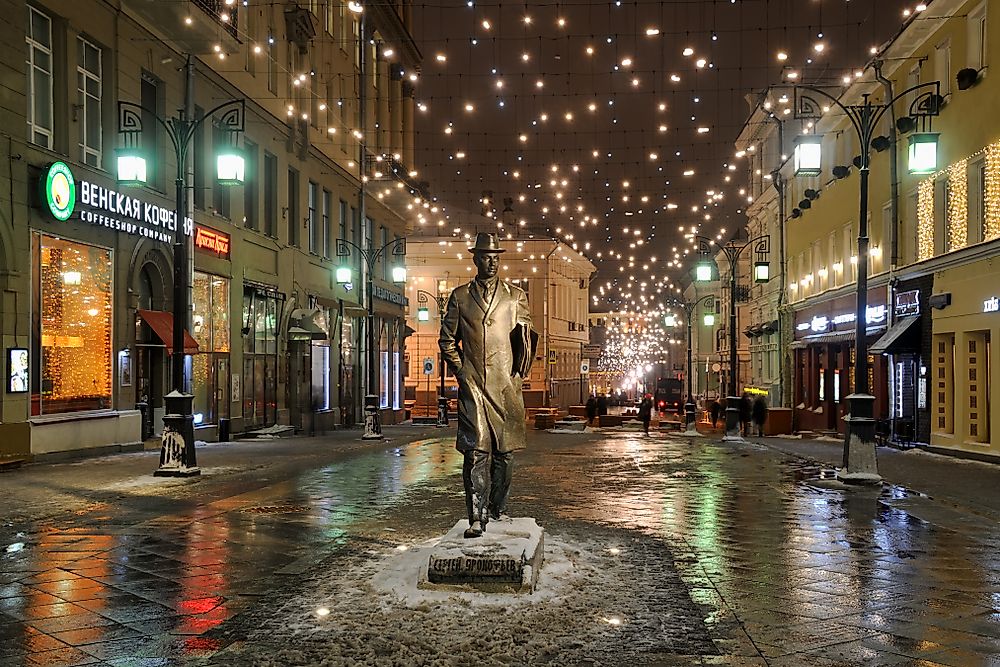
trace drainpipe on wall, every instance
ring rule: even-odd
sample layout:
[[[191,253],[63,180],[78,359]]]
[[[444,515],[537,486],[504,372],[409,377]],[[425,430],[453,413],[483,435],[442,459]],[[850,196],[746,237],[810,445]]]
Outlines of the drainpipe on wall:
[[[892,327],[895,322],[894,295],[896,280],[894,273],[899,261],[898,235],[899,221],[899,205],[898,200],[899,190],[896,117],[894,107],[890,106],[889,112],[890,128],[889,132],[890,154],[890,210],[891,226],[889,278],[886,289],[888,327]],[[888,366],[888,379],[891,439],[895,440],[895,421],[894,416],[896,409],[893,398],[895,394],[895,355],[890,354]],[[876,79],[882,84],[886,100],[892,100],[894,96],[893,83],[882,74],[883,61],[877,60],[873,63]]]
[[[545,327],[544,354],[543,361],[545,369],[545,390],[546,398],[545,403],[548,407],[551,403],[552,393],[551,365],[549,362],[549,354],[551,347],[551,323],[549,315],[550,311],[549,303],[550,271],[550,263],[552,255],[559,249],[560,242],[556,240],[551,251],[545,257],[545,278],[543,308],[543,322]]]
[[[786,351],[785,332],[785,322],[786,316],[784,312],[786,283],[786,233],[785,182],[781,173],[781,168],[784,164],[779,164],[772,174],[772,180],[778,196],[779,278],[781,282],[778,294],[777,312],[779,324],[778,330],[779,370],[779,394],[782,407],[791,407],[791,395],[786,396],[786,390],[791,390],[791,383],[786,382],[791,365],[790,354]],[[768,117],[777,124],[778,140],[779,146],[778,151],[779,159],[784,153],[784,141],[783,122],[773,115]]]

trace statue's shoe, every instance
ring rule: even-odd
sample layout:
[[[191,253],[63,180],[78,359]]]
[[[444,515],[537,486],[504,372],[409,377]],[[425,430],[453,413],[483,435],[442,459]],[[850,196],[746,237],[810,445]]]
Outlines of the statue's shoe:
[[[494,521],[505,522],[509,522],[513,519],[507,514],[502,512],[497,515],[491,515],[491,520]]]
[[[464,534],[464,538],[474,538],[482,536],[484,529],[479,521],[473,521],[469,528],[465,530]]]

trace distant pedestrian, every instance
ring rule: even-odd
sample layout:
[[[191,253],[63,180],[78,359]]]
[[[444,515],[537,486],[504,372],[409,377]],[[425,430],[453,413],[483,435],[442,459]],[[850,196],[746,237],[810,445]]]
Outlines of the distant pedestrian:
[[[766,421],[768,413],[768,408],[766,399],[762,396],[758,396],[753,402],[752,411],[752,420],[757,436],[761,437],[764,435],[763,431],[763,427]]]
[[[595,396],[591,395],[588,399],[585,405],[585,412],[588,425],[593,425],[595,419],[598,413],[598,405]]]
[[[749,435],[752,416],[752,402],[748,393],[743,393],[739,400],[739,416],[742,435]]]
[[[642,421],[645,435],[649,435],[649,428],[653,406],[653,403],[649,395],[645,395],[638,408],[638,418]]]
[[[608,415],[609,405],[608,397],[604,394],[600,394],[597,399],[597,407],[598,411],[597,413],[599,416],[604,415]]]
[[[709,409],[713,428],[718,428],[718,424],[720,416],[722,412],[722,406],[719,401],[713,400],[710,404]]]

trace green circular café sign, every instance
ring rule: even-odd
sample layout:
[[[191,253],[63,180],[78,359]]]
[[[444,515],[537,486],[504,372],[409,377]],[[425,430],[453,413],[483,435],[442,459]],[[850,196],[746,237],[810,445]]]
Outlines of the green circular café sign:
[[[68,219],[74,211],[76,202],[76,184],[70,168],[62,161],[51,164],[47,169],[42,182],[43,188],[43,196],[52,215],[58,220],[63,221]]]

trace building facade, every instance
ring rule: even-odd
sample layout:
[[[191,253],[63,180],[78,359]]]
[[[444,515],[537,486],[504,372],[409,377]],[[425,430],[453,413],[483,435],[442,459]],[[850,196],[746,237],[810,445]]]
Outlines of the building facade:
[[[796,403],[800,427],[822,422],[822,427],[843,429],[843,421],[829,417],[844,413],[841,399],[852,386],[853,323],[858,316],[854,300],[858,261],[867,261],[870,276],[866,318],[876,414],[887,433],[899,441],[920,443],[944,452],[995,460],[1000,453],[996,424],[1000,409],[989,393],[999,379],[996,338],[996,259],[1000,241],[1000,130],[989,110],[1000,95],[1000,86],[989,73],[990,45],[997,43],[999,1],[934,0],[910,20],[893,40],[883,45],[864,71],[835,93],[844,104],[858,104],[866,93],[879,103],[895,95],[902,96],[876,133],[888,138],[873,149],[870,175],[869,257],[857,257],[859,180],[851,159],[860,152],[857,136],[842,113],[829,112],[811,128],[804,124],[795,131],[822,135],[823,169],[818,176],[794,177],[791,164],[782,171],[788,181],[790,203],[810,199],[810,207],[795,206],[788,222],[787,298],[794,308],[796,387],[802,387]],[[908,146],[921,132],[937,133],[937,165],[918,174],[908,170]],[[936,116],[919,121],[915,133],[904,119],[919,112],[920,93],[901,94],[915,85],[941,83]],[[779,99],[769,100],[776,112],[783,107]]]
[[[412,164],[412,97],[403,72],[416,72],[420,57],[406,30],[406,3],[387,4],[366,17],[371,50],[360,52],[361,19],[338,0],[286,6],[250,0],[242,3],[48,2],[4,3],[11,39],[3,68],[6,171],[11,197],[0,223],[5,294],[0,313],[10,376],[0,415],[0,454],[41,455],[72,450],[130,447],[159,432],[169,380],[174,276],[171,247],[177,225],[182,225],[192,252],[186,348],[198,439],[214,439],[225,419],[233,433],[286,424],[305,432],[322,431],[361,420],[366,337],[362,261],[351,255],[357,283],[348,291],[333,280],[340,239],[367,247],[406,235],[413,188],[405,178],[391,180],[378,171],[409,174],[403,164]],[[390,281],[388,257],[374,265],[378,391],[385,421],[403,418],[401,387],[404,296]],[[215,179],[215,154],[234,140],[214,110],[231,99],[246,101],[245,131],[236,137],[247,167],[243,186],[220,185]],[[188,142],[187,215],[175,214],[176,153],[161,122],[180,116],[198,122]],[[147,156],[147,186],[127,187],[117,184],[115,152],[129,136]],[[122,134],[118,103],[135,103],[140,127]],[[368,195],[360,216],[360,141],[365,143]],[[369,100],[365,121],[359,115],[359,84]],[[369,56],[368,75],[359,83],[362,56]]]
[[[768,236],[770,247],[769,261],[770,279],[767,283],[750,283],[749,320],[743,330],[749,338],[749,387],[760,395],[765,395],[770,406],[789,406],[792,384],[784,380],[790,377],[791,359],[787,346],[791,339],[790,317],[785,302],[784,276],[785,226],[787,200],[780,169],[788,156],[783,122],[759,104],[759,96],[750,96],[751,113],[736,142],[737,159],[745,158],[747,186],[739,195],[746,198],[746,236],[749,240]]]
[[[535,362],[522,388],[526,407],[557,407],[563,410],[585,401],[589,378],[582,372],[583,348],[589,341],[587,318],[589,281],[596,268],[587,258],[560,241],[535,239],[501,241],[506,251],[502,256],[501,278],[521,287],[527,294],[534,327],[539,336]],[[414,401],[415,413],[427,413],[436,400],[441,368],[437,343],[440,326],[436,303],[426,301],[430,316],[427,321],[419,321],[420,290],[434,297],[447,295],[457,286],[475,279],[475,270],[469,250],[472,240],[449,237],[415,237],[407,245],[408,297],[407,325],[415,332],[407,338],[406,353],[409,372],[405,382],[407,399]],[[453,396],[457,391],[457,381],[449,374],[445,375],[446,395]],[[431,373],[424,373],[428,360],[432,361]]]

